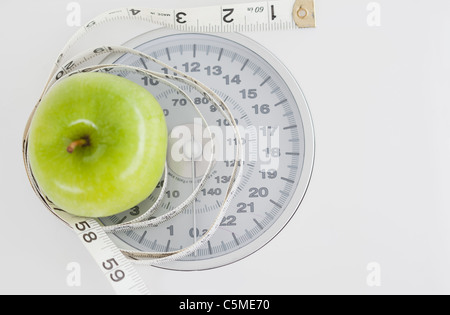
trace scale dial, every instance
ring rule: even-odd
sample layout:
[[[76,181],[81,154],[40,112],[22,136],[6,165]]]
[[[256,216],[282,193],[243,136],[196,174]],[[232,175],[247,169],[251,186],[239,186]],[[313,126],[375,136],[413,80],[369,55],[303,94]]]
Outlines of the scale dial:
[[[208,242],[194,253],[179,260],[160,267],[177,270],[200,270],[220,267],[244,258],[262,247],[280,232],[297,210],[304,196],[312,173],[314,154],[314,138],[311,117],[304,97],[295,80],[286,68],[268,51],[248,38],[238,34],[217,34],[180,33],[168,30],[158,30],[143,35],[126,44],[194,77],[214,90],[230,108],[241,131],[245,155],[243,163],[244,173],[238,190],[218,230]],[[219,148],[222,152],[206,184],[201,191],[194,204],[176,217],[156,227],[114,233],[116,242],[131,249],[154,252],[174,251],[191,245],[209,229],[218,212],[228,185],[234,162],[235,137],[229,124],[210,104],[196,92],[186,87],[185,91],[190,95],[211,126],[223,132]],[[193,137],[183,143],[178,151],[186,153],[184,162],[171,161],[171,154],[169,145],[169,178],[167,190],[163,201],[155,216],[161,215],[182,203],[193,192],[193,186],[200,181],[202,175],[202,162],[197,150],[205,147],[205,141],[196,141]],[[157,82],[130,72],[121,75],[146,87],[159,101],[166,115],[169,133],[179,128],[193,128],[198,125],[195,110],[174,90]],[[148,209],[156,199],[160,191],[159,187],[148,199],[136,207],[116,216],[102,219],[102,224],[109,225],[129,221],[142,209]],[[108,62],[141,67],[160,72],[168,72],[165,68],[145,61],[134,55],[125,55]]]

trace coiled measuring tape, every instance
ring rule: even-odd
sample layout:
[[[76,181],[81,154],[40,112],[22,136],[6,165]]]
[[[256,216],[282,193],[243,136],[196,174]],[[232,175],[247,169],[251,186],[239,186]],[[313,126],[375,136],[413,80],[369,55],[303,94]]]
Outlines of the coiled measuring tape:
[[[207,131],[211,134],[208,123],[191,98],[183,90],[182,86],[189,86],[211,102],[224,118],[229,121],[237,140],[235,155],[236,161],[242,161],[242,144],[238,127],[230,110],[224,101],[212,90],[192,77],[150,56],[131,48],[119,46],[103,46],[88,50],[73,56],[72,49],[83,37],[101,25],[122,21],[134,22],[138,20],[185,31],[212,32],[257,31],[294,29],[300,27],[315,27],[314,0],[281,1],[269,1],[235,5],[219,6],[181,10],[160,10],[127,8],[111,11],[103,14],[88,23],[77,32],[66,45],[56,62],[40,99],[31,115],[25,130],[23,145],[23,153],[26,170],[33,188],[48,209],[76,232],[105,274],[118,294],[149,294],[148,289],[133,267],[131,263],[154,265],[176,260],[192,253],[207,242],[218,228],[239,185],[242,175],[241,163],[235,163],[230,176],[230,181],[218,214],[208,231],[191,246],[172,252],[144,252],[119,249],[109,238],[107,233],[158,225],[171,219],[180,213],[193,202],[210,175],[214,161],[213,155],[208,162],[208,167],[200,182],[189,197],[180,205],[168,213],[159,217],[150,219],[151,215],[157,210],[165,193],[168,169],[166,165],[162,189],[154,205],[142,215],[130,222],[109,226],[102,226],[97,219],[75,217],[61,210],[49,200],[34,178],[28,159],[28,133],[34,114],[42,99],[51,89],[58,82],[72,75],[82,72],[100,71],[109,73],[132,72],[146,76],[168,86],[184,96],[193,107],[206,125]],[[147,61],[155,63],[173,71],[174,75],[160,73],[137,67],[113,64],[99,64],[104,57],[113,54],[132,54]]]

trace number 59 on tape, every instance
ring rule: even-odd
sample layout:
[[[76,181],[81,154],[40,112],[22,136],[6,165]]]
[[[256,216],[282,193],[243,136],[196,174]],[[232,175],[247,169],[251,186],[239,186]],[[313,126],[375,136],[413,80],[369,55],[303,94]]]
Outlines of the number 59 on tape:
[[[105,276],[109,281],[115,291],[119,295],[149,295],[150,292],[130,261],[123,255],[117,247],[110,239],[98,222],[94,219],[90,219],[75,217],[65,213],[60,214],[73,229],[79,237],[92,256],[100,267]]]

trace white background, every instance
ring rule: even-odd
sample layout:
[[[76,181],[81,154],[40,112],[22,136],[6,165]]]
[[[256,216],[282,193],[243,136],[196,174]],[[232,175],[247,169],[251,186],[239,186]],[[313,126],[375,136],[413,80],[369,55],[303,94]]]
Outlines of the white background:
[[[242,261],[217,270],[197,272],[174,272],[151,267],[137,267],[152,292],[160,294],[450,294],[450,145],[450,2],[445,0],[380,0],[381,26],[371,28],[367,22],[369,0],[316,0],[318,24],[317,29],[288,32],[246,34],[273,52],[292,72],[301,86],[309,103],[316,129],[317,152],[315,169],[310,187],[300,211],[278,237],[257,253]],[[108,294],[113,292],[92,259],[73,233],[46,211],[31,189],[24,170],[21,153],[22,134],[28,117],[37,100],[57,56],[65,43],[77,29],[66,24],[68,0],[2,0],[0,4],[1,63],[0,136],[0,207],[1,218],[0,239],[0,294]],[[161,8],[244,2],[236,0],[160,1],[80,0],[82,25],[106,10],[130,5]],[[81,287],[71,287],[66,284],[69,262],[77,262],[81,267]],[[366,281],[370,273],[366,266],[375,261],[381,268],[381,287],[370,287]]]

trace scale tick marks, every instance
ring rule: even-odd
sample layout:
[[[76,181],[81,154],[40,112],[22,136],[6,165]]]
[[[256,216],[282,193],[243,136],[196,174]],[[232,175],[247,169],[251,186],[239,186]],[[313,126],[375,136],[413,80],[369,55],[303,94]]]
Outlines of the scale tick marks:
[[[288,182],[292,184],[294,184],[294,181],[290,179],[283,177],[281,177],[281,179]]]
[[[281,89],[280,87],[276,87],[275,89],[271,91],[271,94],[274,94]]]
[[[285,196],[289,196],[289,193],[285,191],[281,190],[279,192]]]
[[[283,104],[284,103],[285,103],[289,100],[285,99],[279,102],[274,105],[275,107]]]
[[[142,58],[140,58],[140,60],[145,69],[149,70],[148,69],[148,68],[144,59]]]
[[[249,59],[247,59],[244,63],[241,69],[241,71],[243,71],[247,65],[249,61]]]
[[[271,76],[267,77],[260,85],[260,87],[261,87],[268,82],[271,78]]]
[[[239,247],[240,244],[235,234],[236,233],[232,233],[232,235],[236,243],[236,245],[238,245]]]
[[[207,242],[208,246],[209,254],[211,255],[213,253],[211,243],[210,241]]]
[[[253,219],[253,220],[262,231],[264,229],[262,225],[255,219]]]
[[[270,213],[265,212],[266,216],[271,220],[275,219],[274,218]]]
[[[142,243],[144,239],[147,234],[147,231],[144,231],[143,235],[141,237],[138,242],[139,242],[140,245]]]
[[[282,208],[282,205],[281,205],[273,200],[271,199],[270,198],[270,202],[276,206],[280,208]]]

